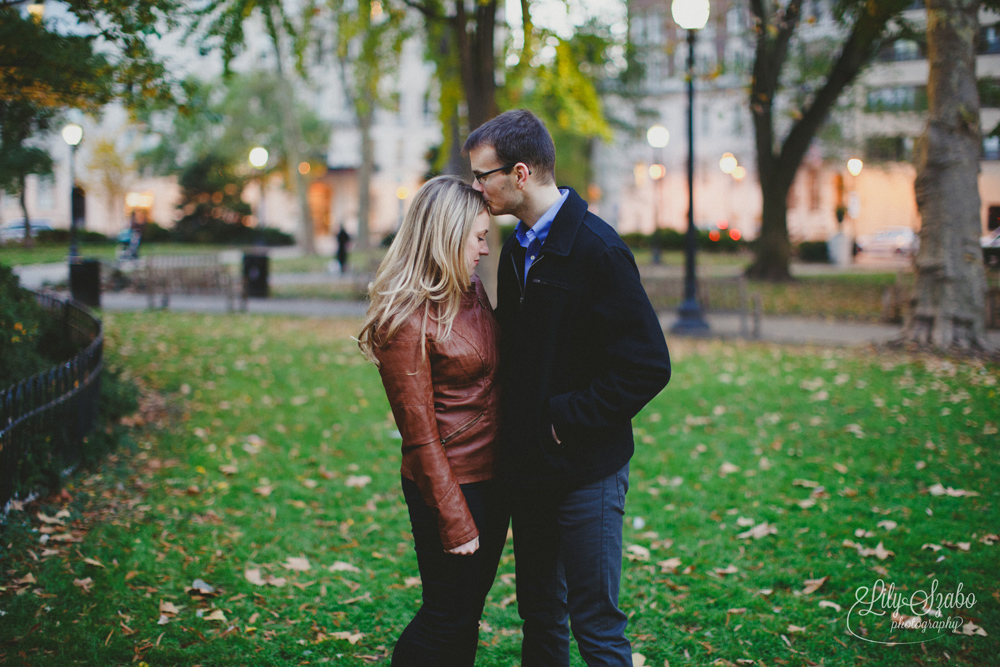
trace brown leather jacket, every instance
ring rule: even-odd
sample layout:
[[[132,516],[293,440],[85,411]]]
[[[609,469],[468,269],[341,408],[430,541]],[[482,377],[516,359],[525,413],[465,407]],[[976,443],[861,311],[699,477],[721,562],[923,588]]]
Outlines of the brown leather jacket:
[[[438,513],[439,532],[444,549],[451,549],[466,543],[478,536],[478,531],[458,485],[490,479],[494,476],[494,451],[499,423],[499,387],[497,378],[499,329],[484,289],[478,277],[474,276],[472,285],[465,295],[448,340],[437,341],[437,325],[432,316],[428,317],[426,335],[421,334],[424,309],[420,307],[384,346],[374,348],[381,376],[402,441],[402,475],[416,482],[427,505]]]

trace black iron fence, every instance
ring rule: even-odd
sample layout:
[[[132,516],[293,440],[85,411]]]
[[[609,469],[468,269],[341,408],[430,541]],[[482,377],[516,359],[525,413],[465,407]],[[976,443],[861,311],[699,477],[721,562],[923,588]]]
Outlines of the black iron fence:
[[[27,471],[41,464],[47,469],[68,472],[80,461],[81,443],[93,427],[97,417],[103,356],[103,333],[101,320],[84,307],[71,299],[64,300],[50,295],[38,294],[38,303],[64,324],[64,333],[79,351],[73,358],[0,391],[0,517],[15,493],[24,494]],[[33,466],[28,466],[28,460],[33,458]]]

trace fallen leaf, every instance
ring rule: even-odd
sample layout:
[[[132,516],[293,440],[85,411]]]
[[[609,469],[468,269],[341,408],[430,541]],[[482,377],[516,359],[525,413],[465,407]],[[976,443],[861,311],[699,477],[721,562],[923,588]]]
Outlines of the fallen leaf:
[[[980,542],[988,546],[993,546],[996,542],[1000,542],[1000,536],[993,534],[983,535],[979,540]]]
[[[889,531],[893,530],[899,525],[894,521],[888,520],[885,520],[878,522],[877,527],[883,528]]]
[[[626,558],[631,561],[648,561],[650,557],[650,552],[648,548],[638,545],[629,545],[626,550]]]
[[[357,475],[351,475],[346,480],[344,485],[348,487],[361,488],[372,482],[372,478],[367,475],[355,476]]]
[[[809,579],[804,582],[804,587],[801,594],[811,594],[820,588],[829,578],[827,575],[818,579]]]
[[[266,497],[270,496],[274,490],[272,486],[259,486],[254,488],[254,492],[261,496]]]
[[[930,550],[934,552],[940,551],[943,547],[936,544],[928,543],[923,545],[922,545],[921,549],[926,549]]]
[[[751,538],[755,539],[760,539],[768,535],[777,533],[777,527],[764,522],[736,536],[740,539],[747,539]]]
[[[720,466],[719,471],[719,475],[724,477],[729,474],[734,474],[740,471],[741,468],[731,463],[727,462],[723,462]]]
[[[217,609],[207,616],[203,617],[203,620],[208,621],[219,621],[226,622],[227,620],[223,611],[219,609]]]
[[[27,585],[32,584],[37,582],[33,574],[29,573],[23,577],[15,582],[16,585]]]
[[[632,663],[633,667],[646,667],[646,660],[645,656],[639,653],[632,653]]]
[[[791,624],[787,627],[786,631],[790,633],[802,633],[806,631],[806,627],[804,627]]]
[[[359,568],[349,563],[341,561],[337,561],[328,567],[328,570],[332,572],[343,571],[356,572],[360,572]]]
[[[839,613],[842,609],[840,605],[834,602],[825,600],[821,600],[819,603],[819,607],[824,608],[830,608]]]
[[[159,610],[161,614],[168,614],[175,615],[179,613],[182,607],[178,607],[171,602],[160,600]]]
[[[942,546],[952,549],[955,549],[968,552],[970,550],[971,544],[970,542],[962,542],[954,543],[947,541],[942,541]]]
[[[93,582],[92,578],[88,577],[84,579],[74,579],[73,585],[81,588],[84,593],[89,593],[92,586]]]
[[[938,483],[929,488],[928,491],[932,496],[940,496],[945,495],[951,497],[965,497],[980,496],[978,492],[956,489],[949,487],[945,488],[942,484]]]
[[[895,626],[907,629],[915,629],[923,627],[924,623],[920,617],[914,616],[910,616],[894,611],[891,615],[891,620]]]
[[[814,488],[819,486],[819,482],[809,480],[801,479],[796,479],[791,483],[795,486],[799,486],[807,488]]]
[[[409,588],[419,586],[422,584],[420,577],[407,577],[404,581],[405,587]]]
[[[985,630],[981,627],[970,621],[962,626],[962,634],[971,636],[972,634],[983,636],[988,636]]]
[[[206,582],[200,579],[195,579],[190,587],[186,589],[186,593],[191,594],[195,594],[207,596],[212,596],[217,595],[216,589]]]
[[[713,568],[713,572],[717,575],[721,577],[731,574],[735,574],[739,570],[733,565],[731,564],[725,568]]]
[[[311,568],[307,558],[303,557],[288,557],[282,567],[289,570],[298,571],[309,571]]]
[[[232,476],[238,474],[239,471],[237,466],[232,464],[219,465],[219,470],[224,474]]]
[[[245,578],[251,583],[258,586],[266,585],[266,580],[261,575],[261,570],[258,568],[254,568],[245,570]]]
[[[362,639],[363,635],[362,633],[353,633],[345,631],[339,631],[329,634],[330,638],[340,640],[346,640],[352,645],[357,644]]]
[[[59,518],[54,517],[50,517],[39,511],[36,515],[38,519],[44,523],[52,525],[65,526],[64,522]]]
[[[104,565],[99,561],[95,559],[87,558],[85,558],[83,562],[106,569]]]
[[[678,557],[674,557],[659,562],[656,564],[660,567],[660,571],[666,573],[672,573],[676,571],[676,569],[680,567],[681,563],[681,559]]]

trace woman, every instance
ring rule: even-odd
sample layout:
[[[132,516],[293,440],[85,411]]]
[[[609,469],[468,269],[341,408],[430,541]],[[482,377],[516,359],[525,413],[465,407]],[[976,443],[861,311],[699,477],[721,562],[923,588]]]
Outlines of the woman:
[[[508,516],[494,482],[494,448],[499,418],[499,389],[497,381],[498,328],[482,284],[474,272],[480,257],[490,252],[485,240],[490,218],[480,194],[458,178],[443,175],[427,182],[418,192],[389,251],[380,266],[371,293],[371,304],[358,342],[362,350],[378,366],[402,441],[402,487],[409,511],[422,584],[422,606],[397,641],[391,665],[473,666],[478,642],[478,624],[506,539]]]

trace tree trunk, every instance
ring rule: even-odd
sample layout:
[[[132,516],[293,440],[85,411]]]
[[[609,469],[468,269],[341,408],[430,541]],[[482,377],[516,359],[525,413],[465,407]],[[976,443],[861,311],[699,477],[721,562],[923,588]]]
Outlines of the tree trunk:
[[[284,53],[280,31],[281,19],[268,12],[266,16],[269,32],[275,49],[277,73],[284,89],[278,100],[282,121],[283,146],[287,162],[288,180],[293,184],[293,191],[299,208],[298,235],[304,254],[315,255],[314,232],[313,223],[308,203],[307,191],[304,177],[299,171],[298,166],[301,161],[300,149],[302,142],[301,133],[295,113],[294,102],[295,98],[294,89],[286,76],[284,64]],[[277,11],[276,7],[272,6],[272,12]]]
[[[464,0],[456,0],[455,34],[459,52],[460,70],[467,108],[470,133],[484,123],[497,115],[495,63],[495,35],[497,0],[487,0],[476,3],[474,30],[470,35]],[[491,300],[495,305],[500,236],[495,219],[489,230],[488,241],[491,253],[482,259],[477,271]],[[466,178],[472,178],[468,158],[463,158],[462,171]]]
[[[929,70],[928,90],[929,116],[925,131],[915,147],[916,172],[915,195],[922,221],[919,250],[916,259],[917,277],[913,311],[904,330],[902,339],[945,349],[954,347],[977,349],[985,348],[984,327],[986,282],[979,240],[981,230],[978,179],[981,143],[978,94],[975,73],[975,41],[978,30],[979,0],[928,0],[927,5],[927,35]]]
[[[755,257],[754,261],[747,270],[747,276],[754,279],[776,282],[784,282],[793,280],[789,269],[792,251],[787,228],[787,201],[788,187],[780,183],[766,185],[762,183],[762,224],[760,236],[753,244]]]
[[[27,206],[26,205],[26,178],[23,174],[20,178],[19,201],[23,213],[24,223],[24,237],[23,241],[24,247],[31,247],[34,245],[31,233],[31,224]]]
[[[368,248],[369,244],[369,231],[371,212],[371,182],[374,171],[374,140],[372,134],[372,128],[374,113],[374,102],[367,104],[367,112],[358,114],[359,128],[361,136],[362,160],[358,176],[359,201],[358,216],[358,226],[356,248],[360,250]]]

